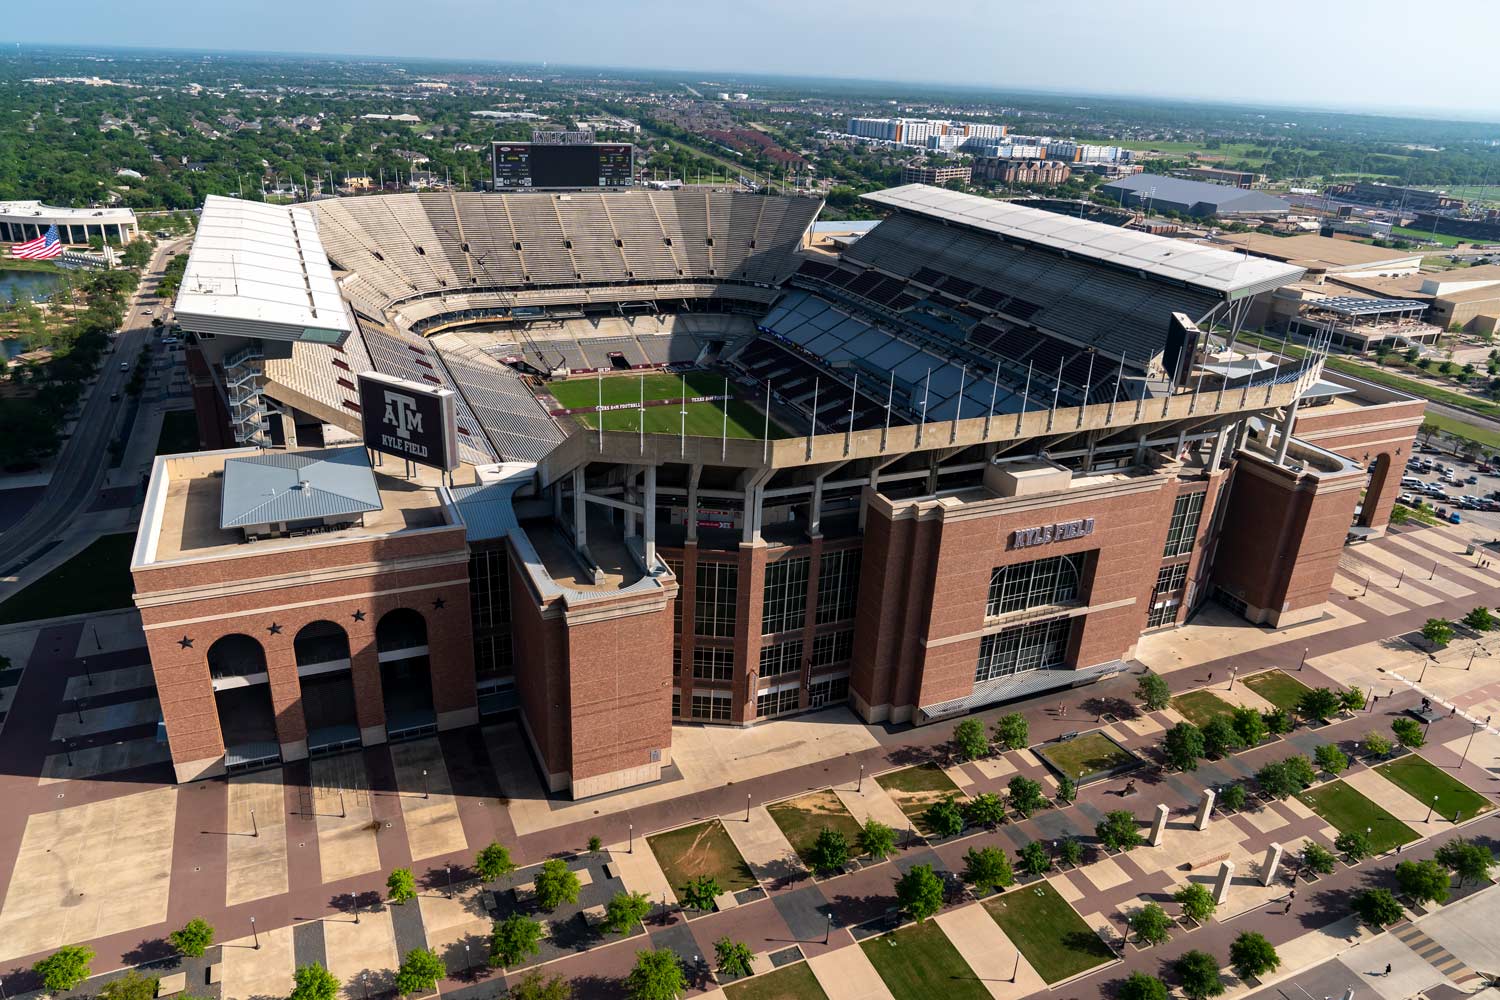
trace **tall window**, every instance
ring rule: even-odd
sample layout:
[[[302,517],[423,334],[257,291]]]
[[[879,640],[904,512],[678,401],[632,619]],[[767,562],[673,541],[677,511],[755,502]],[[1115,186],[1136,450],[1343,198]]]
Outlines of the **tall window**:
[[[800,707],[800,689],[796,687],[790,687],[780,691],[760,693],[757,698],[757,715],[763,717],[795,711]]]
[[[794,557],[766,564],[763,610],[763,634],[770,635],[803,627],[806,606],[810,560],[806,557]]]
[[[1195,541],[1204,502],[1205,492],[1200,491],[1180,496],[1175,501],[1164,550],[1164,557],[1173,557],[1191,553]]]
[[[678,582],[679,588],[677,599],[673,603],[673,634],[680,632],[681,621],[682,589],[683,564],[681,560],[667,559],[665,561],[669,569]]]
[[[1161,567],[1155,587],[1155,593],[1159,595],[1165,594],[1180,590],[1185,586],[1188,568],[1187,562],[1175,565]]]
[[[1164,602],[1151,608],[1148,613],[1147,628],[1154,628],[1175,623],[1177,612],[1181,605],[1178,601]]]
[[[813,682],[809,687],[809,704],[814,706],[845,701],[848,697],[848,687],[849,681],[847,675]]]
[[[696,680],[727,681],[733,678],[733,650],[728,648],[719,648],[698,646],[693,649],[693,675]]]
[[[759,676],[764,677],[773,677],[800,671],[803,646],[802,640],[792,640],[784,642],[763,646],[761,650]]]
[[[976,683],[1027,670],[1060,666],[1065,659],[1073,620],[1068,617],[1023,625],[983,637],[976,672]]]
[[[475,669],[476,677],[488,679],[512,675],[514,666],[510,630],[500,630],[476,636],[474,640]]]
[[[671,704],[671,713],[673,718],[677,718],[681,716],[681,695],[680,691],[674,691],[672,695]]]
[[[811,664],[814,669],[848,661],[852,655],[853,630],[848,629],[815,636],[812,642],[811,653]]]
[[[816,614],[816,623],[821,625],[853,618],[858,590],[861,552],[855,548],[824,553],[821,557],[818,587],[818,604]]]
[[[986,614],[991,617],[1029,608],[1060,603],[1078,598],[1085,554],[1078,553],[1072,555],[1052,557],[996,568],[992,573]]]
[[[697,567],[695,594],[695,635],[710,637],[730,637],[734,634],[736,614],[738,568],[734,563],[700,562]]]
[[[693,693],[691,701],[691,718],[713,721],[727,721],[731,718],[732,696],[729,692],[710,691],[702,693]]]
[[[509,586],[505,551],[501,548],[483,548],[472,552],[469,561],[471,610],[471,622],[474,629],[485,629],[510,623]]]

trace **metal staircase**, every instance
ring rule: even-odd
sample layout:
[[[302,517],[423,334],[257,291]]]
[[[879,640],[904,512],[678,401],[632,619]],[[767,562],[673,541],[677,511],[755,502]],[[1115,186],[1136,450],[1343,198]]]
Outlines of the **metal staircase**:
[[[223,365],[226,390],[231,420],[236,439],[242,445],[265,447],[269,444],[269,430],[266,420],[267,413],[262,394],[265,379],[263,362],[264,354],[259,343],[253,343],[225,358]]]

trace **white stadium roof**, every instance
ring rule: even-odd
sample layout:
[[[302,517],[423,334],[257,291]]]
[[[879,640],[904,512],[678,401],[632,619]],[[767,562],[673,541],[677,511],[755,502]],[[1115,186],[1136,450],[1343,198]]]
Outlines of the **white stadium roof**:
[[[206,199],[175,307],[178,320],[190,331],[277,340],[340,343],[352,328],[319,235],[313,213],[303,206],[276,206],[211,195]]]
[[[1306,270],[1301,267],[1131,230],[1007,202],[920,184],[911,184],[862,195],[866,201],[987,232],[1003,238],[1025,242],[1170,281],[1176,281],[1231,299],[1266,291],[1300,279]]]
[[[24,201],[0,201],[0,220],[37,223],[104,224],[136,224],[135,212],[127,207],[106,207],[72,208],[46,205],[38,200]]]

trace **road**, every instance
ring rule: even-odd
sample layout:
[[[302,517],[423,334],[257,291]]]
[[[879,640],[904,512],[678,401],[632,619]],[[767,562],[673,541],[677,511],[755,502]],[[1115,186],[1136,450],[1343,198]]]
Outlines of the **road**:
[[[124,390],[131,373],[120,369],[120,361],[129,361],[134,368],[135,359],[152,332],[151,318],[142,314],[144,308],[160,309],[155,292],[170,251],[186,249],[187,239],[160,244],[129,303],[113,352],[104,357],[97,382],[84,402],[71,437],[65,441],[48,484],[29,512],[0,537],[0,578],[11,576],[48,542],[62,534],[72,519],[86,508],[96,494],[109,466],[107,450],[129,401]],[[118,391],[119,399],[111,401],[110,395]]]

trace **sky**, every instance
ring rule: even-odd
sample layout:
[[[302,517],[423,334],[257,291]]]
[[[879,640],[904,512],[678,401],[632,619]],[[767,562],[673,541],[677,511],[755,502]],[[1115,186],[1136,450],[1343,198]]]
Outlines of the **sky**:
[[[1244,4],[1215,0],[1067,0],[1061,3],[1026,0],[758,0],[321,0],[300,4],[248,4],[223,0],[3,0],[0,39],[37,43],[477,59],[697,71],[708,81],[717,73],[756,73],[927,82],[1067,93],[1136,96],[1363,111],[1413,112],[1492,120],[1500,116],[1500,82],[1490,50],[1500,37],[1500,4],[1478,0],[1256,0]]]

